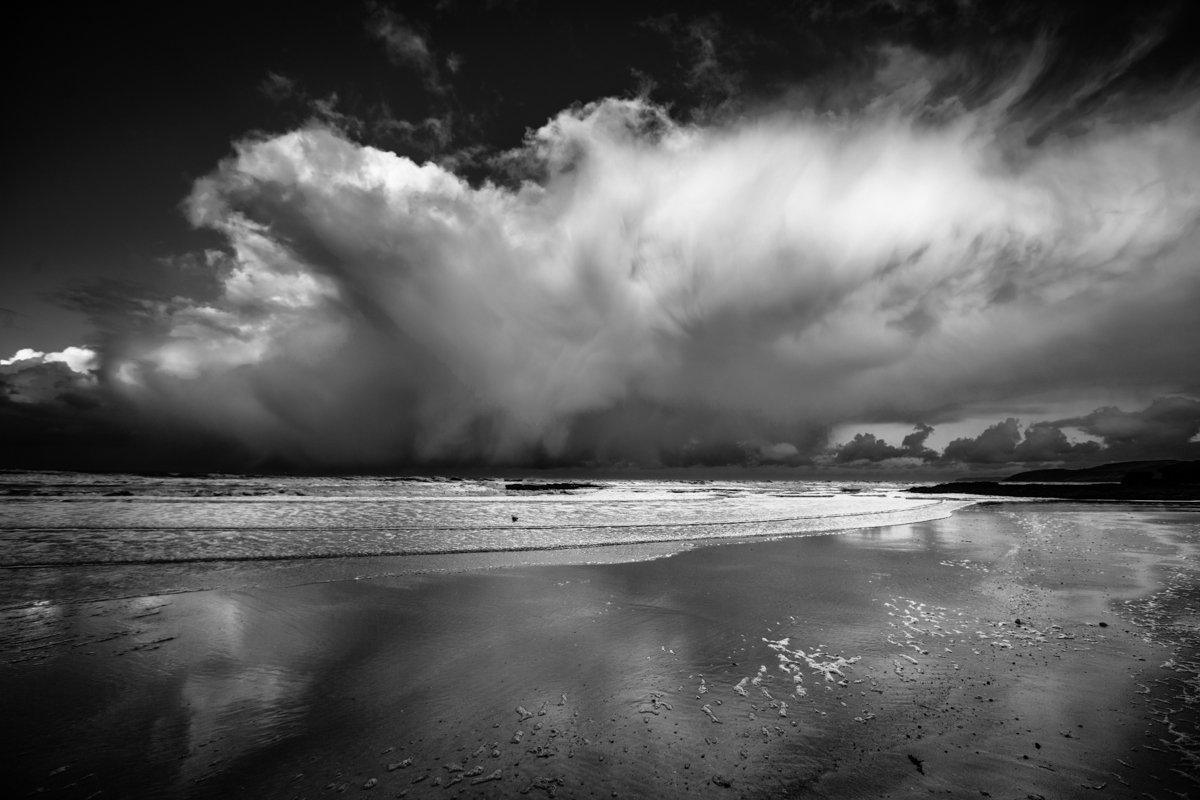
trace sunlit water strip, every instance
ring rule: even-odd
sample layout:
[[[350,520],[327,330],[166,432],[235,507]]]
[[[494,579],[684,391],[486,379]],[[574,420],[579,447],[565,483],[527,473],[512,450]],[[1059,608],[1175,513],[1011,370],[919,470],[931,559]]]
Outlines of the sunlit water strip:
[[[14,528],[3,531],[3,567],[58,564],[183,562],[209,560],[254,560],[544,549],[700,539],[815,533],[851,528],[905,523],[943,517],[960,504],[937,500],[899,503],[864,502],[864,511],[763,518],[743,517],[705,521],[688,517],[672,523],[659,520],[611,524],[474,526],[399,526],[347,527],[345,522],[335,526],[107,528]]]
[[[226,497],[102,496],[86,493],[60,497],[6,498],[0,505],[0,566],[8,568],[60,565],[167,563],[225,560],[266,560],[550,549],[718,538],[789,535],[916,521],[944,516],[958,505],[943,500],[882,494],[813,493],[809,487],[767,484],[698,487],[680,482],[603,484],[572,494],[496,493],[494,483],[464,482],[452,494],[431,495],[426,487],[391,486],[387,496]]]
[[[962,504],[949,501],[932,501],[906,508],[855,514],[702,523],[606,525],[566,527],[340,529],[148,529],[5,531],[21,540],[15,547],[7,548],[3,567],[61,564],[70,565],[238,560],[264,560],[548,549],[707,539],[812,534],[855,528],[912,523],[945,517]]]

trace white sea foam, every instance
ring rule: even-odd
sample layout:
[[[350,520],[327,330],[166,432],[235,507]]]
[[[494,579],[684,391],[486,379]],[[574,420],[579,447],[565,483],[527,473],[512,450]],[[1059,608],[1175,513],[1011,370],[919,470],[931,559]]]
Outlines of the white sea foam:
[[[781,482],[696,484],[687,482],[616,481],[587,486],[576,493],[504,493],[501,480],[437,482],[325,479],[297,483],[295,479],[194,480],[177,486],[158,480],[66,484],[56,477],[0,502],[0,566],[263,560],[550,549],[661,542],[819,534],[857,528],[904,524],[944,517],[963,504],[907,495],[888,488],[871,493],[840,493],[827,484],[818,497],[811,484]],[[262,493],[273,491],[306,492],[304,497]],[[225,497],[206,496],[217,485]]]

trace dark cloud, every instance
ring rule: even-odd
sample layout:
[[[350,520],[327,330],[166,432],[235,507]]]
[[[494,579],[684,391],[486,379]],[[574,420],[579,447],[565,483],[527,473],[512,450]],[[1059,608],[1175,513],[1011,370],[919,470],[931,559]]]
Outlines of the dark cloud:
[[[1065,432],[1053,423],[1033,423],[1024,431],[1024,437],[1014,450],[1012,460],[1025,463],[1059,462],[1094,460],[1102,455],[1102,448],[1098,443],[1089,441],[1071,443]]]
[[[115,431],[112,409],[106,406],[104,393],[94,371],[95,353],[72,347],[69,352],[50,354],[24,349],[8,359],[0,359],[0,466],[67,468],[71,467],[110,468],[120,450],[105,445],[126,441]]]
[[[943,453],[943,458],[973,464],[977,463],[992,464],[1008,463],[1013,461],[1016,448],[1021,439],[1018,419],[1010,417],[987,428],[975,438],[959,438],[952,441],[947,445]]]
[[[1192,458],[1200,458],[1200,400],[1179,396],[1160,397],[1140,411],[1127,412],[1115,407],[1100,408],[1082,417],[1036,422],[1021,430],[1018,420],[1010,418],[992,425],[975,438],[962,438],[952,441],[943,451],[943,459],[971,464],[1034,463],[1060,463]],[[1101,440],[1072,442],[1064,429],[1075,429]]]
[[[870,433],[857,433],[850,441],[840,446],[837,450],[836,460],[840,462],[863,461],[880,461],[900,457],[904,452],[900,449],[889,445],[883,440]]]
[[[29,406],[65,404],[74,407],[87,402],[86,398],[91,392],[95,384],[94,376],[88,371],[76,371],[60,353],[47,355],[33,351],[21,351],[12,359],[0,360],[0,397],[10,403]],[[82,368],[84,362],[94,362],[94,355],[89,352],[90,357],[71,358]]]
[[[1103,441],[1105,455],[1128,460],[1148,458],[1200,458],[1200,400],[1182,396],[1160,397],[1143,410],[1127,412],[1115,407],[1100,408],[1083,417],[1054,421],[1053,425],[1061,427],[1074,427]]]
[[[1072,443],[1060,428],[1051,423],[1034,423],[1025,429],[1023,435],[1018,420],[1010,417],[989,427],[976,437],[955,439],[947,445],[942,455],[943,459],[970,464],[991,464],[1089,461],[1106,456],[1101,447],[1093,442]]]
[[[914,431],[903,438],[901,448],[911,454],[920,457],[925,457],[927,453],[933,453],[925,446],[925,442],[935,429],[931,426],[919,422],[914,428]]]
[[[925,441],[934,430],[932,426],[918,424],[912,433],[905,436],[900,447],[895,447],[871,433],[858,433],[849,441],[835,448],[835,461],[839,463],[858,462],[879,462],[901,458],[918,459],[922,461],[931,461],[937,458],[937,453],[924,445]]]

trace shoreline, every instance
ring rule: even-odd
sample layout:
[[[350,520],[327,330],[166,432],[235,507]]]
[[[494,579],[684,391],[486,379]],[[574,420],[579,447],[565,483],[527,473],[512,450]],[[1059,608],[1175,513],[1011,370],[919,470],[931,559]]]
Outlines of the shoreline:
[[[822,535],[944,518],[973,503],[961,500],[940,500],[913,508],[879,512],[853,512],[810,517],[790,517],[757,519],[749,522],[733,521],[676,523],[669,525],[654,523],[617,525],[505,526],[475,527],[469,529],[507,532],[533,530],[627,530],[637,528],[688,531],[745,525],[792,525],[802,522],[817,524],[801,532],[741,533],[737,532],[709,535],[664,536],[641,539],[519,546],[412,550],[312,553],[286,555],[187,557],[131,560],[59,561],[12,564],[0,563],[0,570],[172,564],[228,563],[338,559],[394,558],[398,557],[543,552],[672,543],[692,543],[699,545],[729,540],[733,541]],[[460,531],[464,528],[436,527],[388,528],[389,532],[402,533],[416,531]],[[87,529],[53,528],[56,532]],[[936,509],[946,512],[933,515],[924,512]],[[298,530],[294,528],[276,527],[265,530]],[[135,530],[153,532],[162,529],[148,528]],[[231,529],[218,527],[206,530],[222,531]],[[239,528],[236,530],[264,530],[253,528]],[[871,517],[883,517],[876,522]]]
[[[463,562],[469,570],[490,559],[510,565],[626,560],[642,560],[657,553],[671,554],[707,544],[750,539],[816,536],[872,527],[944,518],[968,503],[939,499],[903,508],[746,521],[731,520],[697,524],[647,524],[638,527],[660,535],[632,538],[627,534],[632,526],[595,525],[582,529],[566,527],[577,534],[570,542],[557,543],[527,528],[454,529],[460,533],[491,537],[492,543],[450,548],[419,548],[410,542],[396,550],[348,551],[340,539],[330,543],[337,548],[329,552],[292,551],[274,555],[117,559],[78,559],[77,548],[70,550],[76,560],[2,564],[0,573],[19,578],[0,585],[0,610],[47,599],[65,599],[70,584],[85,586],[83,597],[94,599],[116,596],[109,586],[138,587],[135,591],[120,591],[121,596],[207,589],[219,586],[278,584],[281,579],[300,584],[307,575],[332,571],[345,577],[356,577],[362,565],[384,564],[397,573],[411,572],[414,564],[429,564],[443,571]],[[369,531],[370,536],[390,535],[402,529]],[[523,533],[533,542],[526,546],[512,540]],[[191,528],[171,532],[176,536],[193,535]],[[61,537],[70,530],[51,529],[50,534]],[[224,533],[224,529],[196,533]],[[711,535],[695,535],[702,528]]]

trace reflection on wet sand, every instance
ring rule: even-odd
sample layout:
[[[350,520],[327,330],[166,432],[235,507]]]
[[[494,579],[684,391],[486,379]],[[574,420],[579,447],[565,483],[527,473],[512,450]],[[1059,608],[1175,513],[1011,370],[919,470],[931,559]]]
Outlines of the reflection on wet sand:
[[[180,766],[179,784],[186,786],[201,782],[225,761],[252,756],[258,749],[285,740],[302,731],[307,709],[305,702],[314,676],[304,668],[313,661],[313,651],[325,639],[314,630],[300,631],[289,621],[288,608],[264,602],[265,598],[239,593],[207,596],[204,603],[190,606],[189,630],[194,641],[190,649],[196,664],[183,675],[179,698],[187,713],[186,756]],[[317,624],[329,624],[331,620],[316,620]]]
[[[1196,787],[1186,775],[1195,756],[1194,628],[1195,553],[1186,542],[1200,531],[1194,512],[1167,526],[1141,515],[1076,509],[969,509],[950,519],[828,537],[758,541],[696,549],[665,559],[622,564],[531,566],[447,574],[418,574],[21,609],[6,622],[24,638],[9,642],[0,680],[22,736],[0,743],[20,754],[22,789],[58,789],[60,796],[287,797],[366,790],[411,797],[552,795],[557,796],[927,796],[931,791],[960,796],[1070,796],[1103,784],[1106,797],[1170,796]],[[55,642],[28,661],[18,646]],[[1175,679],[1170,696],[1142,692]]]

